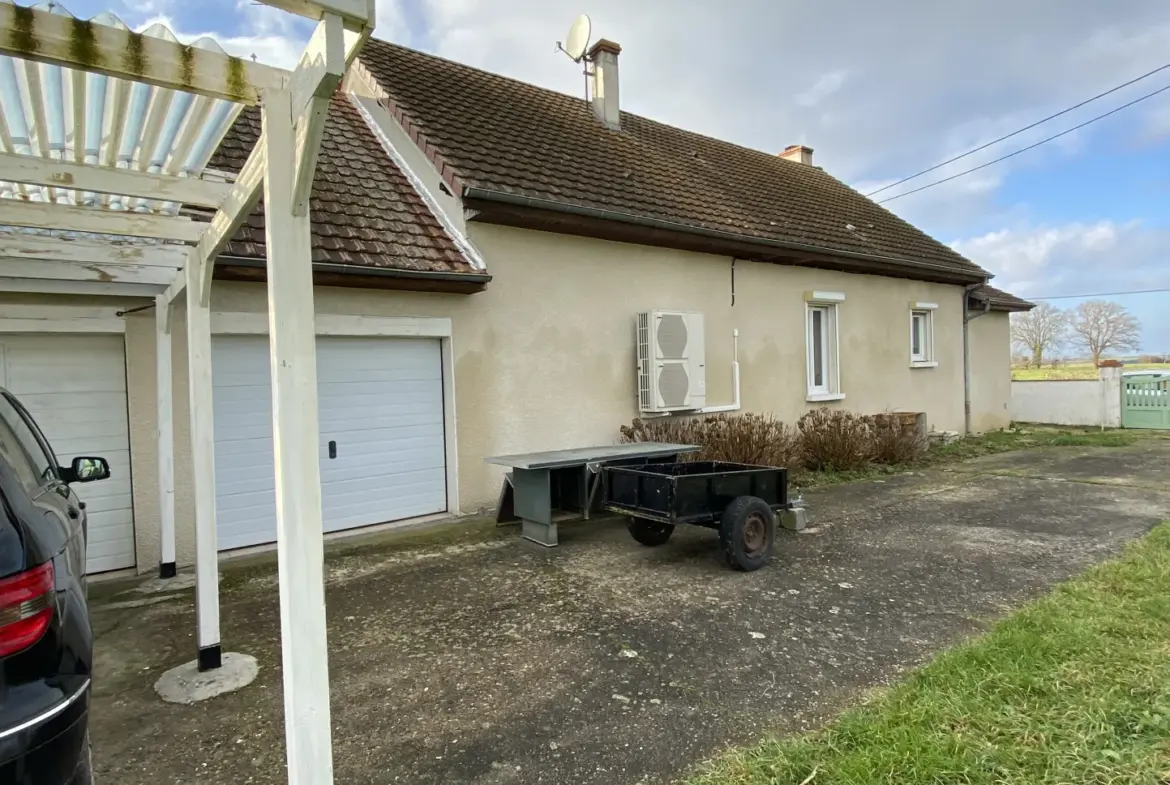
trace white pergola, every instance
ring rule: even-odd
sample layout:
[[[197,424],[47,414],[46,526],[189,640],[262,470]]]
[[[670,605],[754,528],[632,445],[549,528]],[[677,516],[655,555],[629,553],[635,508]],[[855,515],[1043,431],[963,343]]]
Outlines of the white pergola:
[[[157,308],[159,459],[163,562],[174,561],[171,307],[185,293],[196,529],[198,660],[201,671],[221,666],[215,507],[210,298],[214,260],[263,195],[265,215],[286,736],[289,783],[320,785],[333,782],[325,611],[314,322],[308,202],[329,99],[374,26],[374,0],[261,0],[267,5],[316,20],[315,30],[295,71],[287,71],[232,57],[207,40],[184,46],[163,28],[134,33],[110,14],[78,21],[53,2],[29,8],[0,2],[0,85],[0,195],[0,290],[58,294],[117,294],[155,297]],[[262,107],[262,134],[234,182],[201,176],[213,150],[244,105]],[[209,222],[181,215],[180,205],[216,210]]]

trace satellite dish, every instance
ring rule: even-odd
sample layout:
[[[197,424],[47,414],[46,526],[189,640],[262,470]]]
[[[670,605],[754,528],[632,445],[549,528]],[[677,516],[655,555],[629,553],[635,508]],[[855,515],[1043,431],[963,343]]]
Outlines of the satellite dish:
[[[569,30],[564,48],[565,53],[576,62],[580,62],[585,55],[589,42],[591,31],[591,21],[588,15],[582,14],[574,21]]]

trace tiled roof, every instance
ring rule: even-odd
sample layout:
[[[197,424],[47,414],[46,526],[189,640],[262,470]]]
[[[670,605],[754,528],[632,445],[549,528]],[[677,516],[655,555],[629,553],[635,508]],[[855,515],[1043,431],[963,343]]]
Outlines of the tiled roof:
[[[606,130],[583,100],[378,40],[369,40],[358,59],[389,96],[392,110],[456,186],[615,212],[768,241],[938,265],[949,272],[978,276],[984,272],[976,265],[816,167],[696,134],[623,111],[621,132]]]
[[[976,297],[989,299],[992,310],[1019,311],[1025,311],[1033,309],[1036,304],[989,285],[984,285],[973,291]]]
[[[339,93],[331,101],[310,200],[313,262],[343,264],[439,273],[476,273],[485,271],[475,270],[405,176],[399,170],[350,100]],[[241,114],[210,161],[209,168],[238,172],[257,141],[261,126],[259,109],[251,108]],[[223,252],[224,257],[265,258],[265,230],[262,204],[254,211]]]

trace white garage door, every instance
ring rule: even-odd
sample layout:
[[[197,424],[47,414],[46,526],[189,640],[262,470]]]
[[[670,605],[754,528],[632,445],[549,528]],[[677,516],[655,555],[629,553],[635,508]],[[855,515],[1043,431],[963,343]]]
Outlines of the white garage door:
[[[75,456],[99,456],[108,459],[112,476],[107,480],[75,486],[75,490],[88,507],[87,571],[93,573],[135,566],[124,346],[122,335],[0,335],[0,381],[23,402],[45,433],[61,463],[68,464]]]
[[[317,343],[320,438],[319,450],[325,531],[337,531],[440,512],[447,509],[440,341],[436,339],[319,337]],[[267,336],[216,336],[213,340],[213,367],[218,547],[228,549],[272,542],[276,537],[270,373]]]

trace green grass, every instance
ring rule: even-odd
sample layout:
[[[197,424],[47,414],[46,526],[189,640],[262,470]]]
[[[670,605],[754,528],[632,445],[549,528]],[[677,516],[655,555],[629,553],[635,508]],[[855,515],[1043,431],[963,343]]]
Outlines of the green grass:
[[[1142,438],[1142,434],[1131,431],[1021,424],[1015,424],[1012,428],[988,433],[932,448],[926,460],[932,464],[943,464],[988,455],[1042,447],[1122,447],[1130,445]]]
[[[1057,587],[1049,596],[1006,618],[984,637],[945,652],[900,685],[846,713],[817,734],[764,743],[752,749],[728,752],[688,782],[692,785],[922,785],[1070,785],[1074,784],[1163,785],[1170,782],[1170,526],[1167,522],[1130,548],[1124,557]]]
[[[872,465],[862,469],[849,471],[800,471],[791,476],[793,486],[800,488],[821,487],[850,482],[875,479],[927,467],[944,465],[982,456],[1043,447],[1126,447],[1143,438],[1151,438],[1149,434],[1133,431],[1021,424],[1011,428],[964,439],[945,445],[933,446],[921,462],[911,465]]]
[[[1093,380],[1099,377],[1097,368],[1091,363],[1077,363],[1075,364],[1064,364],[1057,367],[1045,366],[1040,368],[1024,367],[1012,367],[1012,379],[1016,381],[1063,380]],[[1123,370],[1127,372],[1143,370],[1159,370],[1170,371],[1170,364],[1164,363],[1126,363]]]

